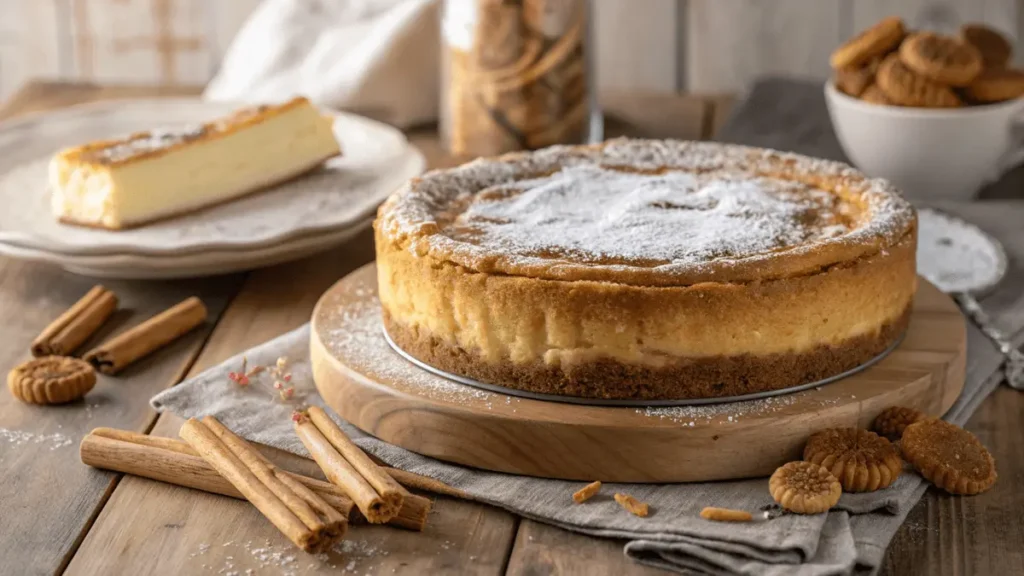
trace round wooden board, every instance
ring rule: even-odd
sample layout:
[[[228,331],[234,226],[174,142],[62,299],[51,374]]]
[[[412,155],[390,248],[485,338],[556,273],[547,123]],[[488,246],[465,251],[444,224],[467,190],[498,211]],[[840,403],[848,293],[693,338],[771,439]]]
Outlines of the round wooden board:
[[[944,414],[961,392],[965,375],[966,337],[964,318],[952,300],[922,278],[908,332],[900,346],[882,361],[854,376],[810,390],[761,400],[693,407],[647,408],[597,407],[533,400],[484,391],[431,375],[403,359],[388,346],[381,331],[375,267],[371,263],[338,282],[321,297],[312,317],[311,356],[314,378],[322,397],[341,417],[376,437],[418,453],[464,465],[510,473],[563,479],[620,482],[694,482],[769,475],[779,464],[800,458],[804,441],[812,432],[829,427],[869,427],[876,414],[892,405],[911,406],[933,415]]]

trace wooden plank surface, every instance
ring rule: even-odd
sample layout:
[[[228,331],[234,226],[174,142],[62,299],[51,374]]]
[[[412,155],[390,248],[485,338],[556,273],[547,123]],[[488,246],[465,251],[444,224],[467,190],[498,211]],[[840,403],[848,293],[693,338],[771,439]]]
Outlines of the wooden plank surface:
[[[94,394],[104,393],[102,405],[30,410],[10,416],[10,396],[0,394],[0,427],[30,426],[43,440],[23,442],[0,438],[0,528],[0,574],[59,573],[107,494],[113,493],[68,569],[72,573],[246,573],[301,573],[305,569],[347,573],[443,573],[475,568],[476,573],[509,573],[646,574],[649,570],[621,557],[621,542],[598,540],[529,521],[480,505],[439,498],[425,534],[416,535],[387,528],[355,527],[346,552],[321,564],[296,553],[244,503],[130,477],[111,490],[113,475],[80,466],[74,446],[83,431],[101,425],[143,429],[152,418],[144,400],[189,366],[204,336],[200,334],[164,351],[117,382],[102,382]],[[985,403],[968,425],[990,446],[999,464],[1000,480],[989,494],[963,500],[930,492],[897,534],[886,558],[885,574],[1021,573],[1024,569],[1021,556],[1023,495],[1017,489],[1024,481],[1024,466],[1019,421],[1024,412],[1024,395],[1004,388]],[[191,371],[196,371],[303,322],[318,294],[338,276],[371,258],[369,235],[363,235],[343,247],[313,258],[251,274]],[[93,283],[49,268],[0,259],[0,314],[6,322],[0,353],[7,366],[25,357],[28,340],[54,315]],[[160,91],[35,83],[19,93],[0,114],[59,106],[105,97],[152,96]],[[217,294],[226,301],[234,278],[187,283],[108,283],[145,316],[144,306],[159,307],[159,297],[171,301],[184,293]],[[449,163],[428,129],[412,133],[412,140],[424,146],[433,166]],[[181,421],[161,416],[155,432],[173,436]],[[657,122],[656,108],[643,115],[644,122]],[[713,103],[702,113],[705,119],[717,116]],[[60,446],[67,441],[52,434],[74,437],[71,446]],[[302,461],[285,457],[293,467]]]
[[[624,574],[643,576],[669,574],[660,569],[643,566],[627,558],[623,552],[624,541],[594,538],[523,518],[520,525],[508,564],[507,575],[512,576],[532,576],[544,574],[555,574],[563,576],[618,576]]]
[[[155,417],[148,407],[148,397],[179,380],[193,361],[217,319],[241,282],[238,276],[193,281],[148,283],[109,281],[103,283],[120,297],[120,309],[84,348],[131,327],[191,295],[199,295],[210,309],[210,323],[113,377],[101,376],[95,389],[81,401],[58,407],[44,407],[22,404],[7,393],[0,395],[0,521],[0,574],[48,574],[60,571],[113,487],[113,478],[85,468],[77,462],[76,447],[81,437],[95,426],[109,426],[146,431]],[[97,281],[69,274],[49,266],[0,258],[0,322],[4,327],[0,351],[0,364],[5,370],[29,358],[28,344],[41,329],[83,295]],[[5,117],[17,113],[19,109],[10,106],[4,110]]]

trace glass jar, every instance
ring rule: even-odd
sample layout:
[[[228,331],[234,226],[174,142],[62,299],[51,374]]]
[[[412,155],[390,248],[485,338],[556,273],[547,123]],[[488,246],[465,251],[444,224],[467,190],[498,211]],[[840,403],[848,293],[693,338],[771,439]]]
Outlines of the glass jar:
[[[600,140],[600,124],[597,110],[591,62],[589,0],[444,0],[442,16],[442,67],[439,133],[449,153],[458,156],[490,156],[512,151],[537,149],[556,144],[583,143]]]

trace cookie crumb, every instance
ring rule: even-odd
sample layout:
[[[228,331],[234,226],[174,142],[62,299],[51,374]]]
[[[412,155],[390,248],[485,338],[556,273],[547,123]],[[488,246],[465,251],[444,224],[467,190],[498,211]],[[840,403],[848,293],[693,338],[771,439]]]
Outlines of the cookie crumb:
[[[601,481],[595,481],[585,486],[573,494],[572,497],[577,504],[585,502],[598,493],[602,486]]]
[[[614,496],[615,501],[622,507],[629,512],[639,517],[647,517],[649,513],[649,505],[636,499],[632,496],[621,493],[616,493]]]

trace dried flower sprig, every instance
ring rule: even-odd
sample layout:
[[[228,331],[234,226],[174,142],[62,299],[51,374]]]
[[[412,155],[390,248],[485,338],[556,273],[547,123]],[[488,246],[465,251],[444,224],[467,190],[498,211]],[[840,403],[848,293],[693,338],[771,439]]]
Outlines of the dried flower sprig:
[[[228,379],[242,387],[248,387],[255,380],[262,383],[262,379],[254,378],[265,373],[273,377],[273,392],[268,391],[272,396],[276,395],[282,402],[288,402],[293,398],[295,390],[293,385],[285,386],[291,383],[292,377],[291,373],[285,371],[289,363],[286,357],[279,357],[272,367],[257,365],[249,369],[247,357],[243,357],[240,370],[228,372]],[[266,389],[265,384],[262,388]]]

